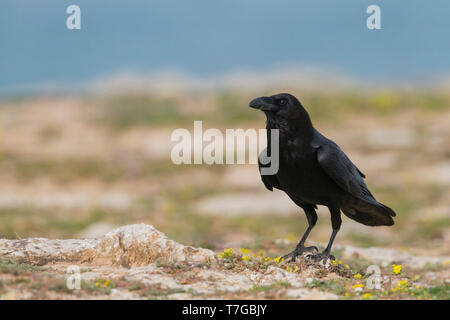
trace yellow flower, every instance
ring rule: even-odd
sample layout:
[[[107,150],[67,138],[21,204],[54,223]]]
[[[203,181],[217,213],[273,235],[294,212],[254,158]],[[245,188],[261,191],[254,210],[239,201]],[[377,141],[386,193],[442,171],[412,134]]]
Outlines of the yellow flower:
[[[332,260],[333,265],[336,265],[336,260]]]
[[[232,250],[231,248],[229,249],[224,249],[223,252],[218,255],[218,259],[219,258],[231,257],[232,255]]]
[[[359,273],[355,275],[354,278],[359,279],[361,279],[362,275],[361,277],[361,273],[360,275]]]
[[[267,257],[263,260],[267,262],[271,261],[271,258],[270,257]]]
[[[340,266],[342,263],[342,261],[339,260],[338,263]]]
[[[354,287],[352,288],[364,288],[364,284],[356,284],[352,286]]]
[[[397,275],[401,273],[402,269],[402,265],[398,265],[394,264],[392,265],[393,269],[393,273]]]
[[[284,258],[283,260],[281,256],[280,256],[276,258],[274,258],[274,259],[275,262],[279,263],[284,261]]]
[[[106,287],[110,284],[110,280],[109,279],[104,282],[104,287]]]
[[[363,295],[362,298],[363,300],[367,300],[371,298],[370,297],[373,295],[371,293],[367,293]]]
[[[263,251],[261,250],[259,250],[257,254],[260,258],[261,257],[263,256]]]
[[[345,296],[348,297],[349,295],[348,291],[347,293],[346,291]]]
[[[103,278],[99,278],[95,284],[98,288],[99,287],[103,284],[105,280]]]
[[[297,266],[295,266],[294,272],[295,272],[299,271],[299,267]]]
[[[405,279],[400,281],[399,280],[398,285],[400,287],[406,287],[407,285],[407,280]]]
[[[450,264],[450,260],[445,260],[443,264],[445,266],[449,265]]]
[[[422,300],[422,297],[420,296],[417,297],[418,300]]]
[[[248,255],[249,253],[249,249],[246,249],[240,248],[240,251],[244,254]]]
[[[287,271],[290,272],[292,271],[289,265],[287,265],[286,268]]]
[[[350,268],[348,264],[346,264],[345,267],[347,269],[349,269]]]
[[[243,261],[248,261],[250,258],[250,256],[245,256],[243,257],[242,258]]]

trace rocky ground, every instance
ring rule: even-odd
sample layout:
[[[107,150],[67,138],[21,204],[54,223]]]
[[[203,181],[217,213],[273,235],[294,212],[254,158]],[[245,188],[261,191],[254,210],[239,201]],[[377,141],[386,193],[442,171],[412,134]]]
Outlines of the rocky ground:
[[[253,252],[245,248],[228,248],[220,252],[183,245],[167,238],[167,236],[150,225],[139,224],[121,227],[108,233],[103,238],[89,239],[51,240],[43,238],[32,238],[17,240],[0,240],[0,298],[6,299],[228,299],[414,299],[449,299],[450,257],[414,255],[389,249],[377,248],[362,249],[349,246],[336,247],[342,260],[316,261],[314,254],[300,257],[294,262],[283,261],[280,257],[268,257],[264,251]],[[278,239],[271,244],[280,249],[294,244]],[[374,278],[373,270],[379,271]],[[375,287],[370,287],[371,278]]]

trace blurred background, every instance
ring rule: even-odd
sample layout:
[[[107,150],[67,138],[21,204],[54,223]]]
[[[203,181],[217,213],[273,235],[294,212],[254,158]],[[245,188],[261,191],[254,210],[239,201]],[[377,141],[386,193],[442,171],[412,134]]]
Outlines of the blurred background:
[[[395,227],[371,229],[345,218],[337,243],[364,247],[385,246],[446,254],[450,254],[450,55],[448,1],[331,1],[249,0],[180,2],[172,0],[144,1],[108,1],[2,0],[0,8],[0,236],[8,238],[40,237],[61,238],[100,236],[116,226],[135,223],[151,224],[179,242],[213,248],[222,248],[238,243],[257,249],[276,237],[296,241],[306,228],[306,217],[282,192],[268,192],[260,180],[257,165],[175,165],[170,161],[171,131],[180,127],[192,130],[194,120],[203,120],[203,128],[264,128],[264,115],[246,106],[253,97],[287,91],[297,96],[308,110],[316,127],[340,145],[367,177],[367,182],[377,199],[393,208],[398,214]],[[318,227],[312,232],[311,239],[326,243],[331,231],[329,213],[320,207]],[[382,30],[368,30],[366,9],[371,3],[381,6]],[[81,30],[68,30],[66,9],[71,3],[81,7]]]

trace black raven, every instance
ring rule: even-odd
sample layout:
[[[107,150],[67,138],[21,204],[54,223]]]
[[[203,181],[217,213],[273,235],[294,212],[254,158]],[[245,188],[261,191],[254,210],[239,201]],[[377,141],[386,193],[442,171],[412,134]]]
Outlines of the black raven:
[[[282,258],[286,259],[290,257],[294,261],[296,257],[307,251],[318,251],[316,247],[304,247],[305,241],[317,220],[316,210],[318,205],[327,206],[331,214],[332,234],[326,249],[320,254],[315,255],[321,259],[335,258],[330,253],[334,239],[341,226],[341,210],[349,218],[368,226],[389,226],[394,224],[393,218],[396,214],[392,209],[376,201],[364,181],[365,175],[355,166],[338,145],[324,136],[315,129],[307,112],[296,98],[289,94],[284,93],[266,97],[256,98],[250,102],[249,106],[264,112],[267,118],[266,125],[268,140],[267,154],[271,155],[270,134],[270,129],[279,129],[279,168],[276,174],[270,175],[261,174],[262,182],[271,191],[275,188],[283,191],[305,212],[309,226],[295,249]],[[259,170],[266,166],[259,161]]]

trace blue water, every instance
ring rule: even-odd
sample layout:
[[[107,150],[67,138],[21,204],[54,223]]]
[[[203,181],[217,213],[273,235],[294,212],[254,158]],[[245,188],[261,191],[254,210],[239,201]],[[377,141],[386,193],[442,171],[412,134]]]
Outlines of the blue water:
[[[126,70],[144,74],[169,69],[182,70],[195,75],[216,75],[243,68],[248,70],[290,65],[312,66],[352,76],[371,79],[396,79],[405,80],[444,76],[450,73],[450,1],[394,0],[377,1],[355,0],[184,0],[38,0],[0,0],[0,92],[6,93],[26,85],[45,83],[81,83]],[[381,6],[382,30],[367,30],[366,25],[366,7],[372,3]],[[80,5],[82,12],[82,29],[74,31],[66,28],[66,8],[71,4]]]

